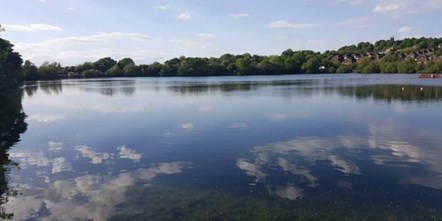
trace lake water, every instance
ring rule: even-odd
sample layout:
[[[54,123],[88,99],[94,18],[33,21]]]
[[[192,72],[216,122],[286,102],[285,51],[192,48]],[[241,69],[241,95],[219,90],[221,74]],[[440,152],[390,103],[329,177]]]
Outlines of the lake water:
[[[27,129],[9,150],[10,165],[3,171],[9,190],[3,195],[1,212],[16,220],[347,220],[442,220],[442,79],[420,79],[415,75],[348,75],[320,75],[184,78],[129,78],[30,82],[25,85],[22,100],[23,110],[26,114]]]

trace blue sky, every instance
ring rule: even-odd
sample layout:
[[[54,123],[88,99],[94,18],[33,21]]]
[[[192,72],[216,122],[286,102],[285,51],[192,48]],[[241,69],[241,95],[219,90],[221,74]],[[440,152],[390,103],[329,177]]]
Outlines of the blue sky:
[[[183,55],[188,57],[197,56],[219,56],[226,53],[240,54],[246,53],[265,55],[279,54],[289,48],[296,50],[308,49],[322,51],[364,41],[372,42],[381,39],[412,37],[442,37],[442,0],[272,0],[126,0],[0,0],[0,23],[7,30],[1,33],[1,37],[10,40],[15,46],[15,50],[21,53],[23,58],[31,60],[38,65],[45,61],[57,61],[65,65],[75,65],[87,61],[95,61],[102,57],[110,56],[117,60],[126,57],[132,57],[137,64],[148,64],[154,61],[162,61]]]

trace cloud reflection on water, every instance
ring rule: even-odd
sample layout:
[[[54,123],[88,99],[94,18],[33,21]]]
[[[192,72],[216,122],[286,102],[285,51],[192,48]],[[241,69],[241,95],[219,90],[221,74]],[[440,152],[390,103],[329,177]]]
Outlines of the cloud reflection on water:
[[[93,174],[82,175],[64,180],[58,180],[50,183],[48,188],[23,190],[24,195],[17,198],[12,198],[10,202],[6,206],[8,211],[12,211],[16,214],[15,218],[19,220],[25,220],[31,218],[45,220],[97,220],[95,221],[107,220],[115,211],[115,206],[124,201],[126,190],[137,182],[144,182],[152,186],[151,180],[160,175],[169,175],[183,172],[183,169],[191,168],[191,164],[183,162],[167,162],[163,163],[152,164],[146,168],[141,168],[133,172],[125,172],[121,173],[116,176],[112,176],[97,174]],[[42,214],[42,210],[47,211]]]
[[[45,156],[43,153],[35,153],[28,151],[24,151],[20,152],[14,152],[10,154],[10,157],[15,159],[20,165],[20,169],[25,169],[29,167],[29,166],[46,167],[50,167],[51,169],[51,173],[54,174],[59,173],[65,171],[72,171],[72,166],[70,162],[66,161],[67,160],[63,157],[50,158]]]
[[[435,139],[426,141],[427,145],[418,145],[416,139],[423,139],[427,136],[417,138],[413,131],[408,131],[404,129],[398,129],[393,126],[380,124],[379,125],[371,124],[368,129],[369,136],[365,137],[346,135],[327,138],[323,137],[303,137],[291,140],[253,147],[250,151],[252,155],[252,159],[242,158],[237,159],[236,166],[248,175],[255,178],[255,182],[264,184],[270,193],[287,199],[294,200],[302,197],[307,188],[314,188],[321,184],[321,178],[323,174],[312,171],[319,165],[326,166],[347,176],[354,176],[363,175],[374,176],[375,171],[386,173],[391,170],[384,168],[399,168],[403,169],[390,174],[401,183],[408,183],[442,190],[442,149],[434,144],[440,143]],[[273,177],[277,175],[277,171],[287,172],[286,179],[291,181],[285,186],[281,186]],[[340,180],[335,183],[348,188],[352,188],[352,184],[345,181]],[[412,169],[417,167],[422,168],[421,173],[411,172],[405,168]],[[366,167],[365,159],[370,160],[373,166]]]
[[[127,147],[124,145],[120,146],[116,149],[119,151],[119,155],[121,159],[129,159],[133,161],[135,163],[140,161],[142,157],[142,154],[140,153],[136,153],[136,151]]]
[[[63,143],[59,142],[50,141],[48,142],[49,150],[53,152],[58,152],[62,150],[63,148]]]
[[[80,145],[75,147],[75,150],[80,152],[82,157],[91,159],[90,163],[95,164],[100,164],[109,159],[113,158],[113,154],[109,153],[101,152],[97,152],[91,147],[84,145]]]
[[[229,128],[234,129],[245,129],[249,128],[249,125],[246,123],[242,122],[240,123],[234,123],[229,126]]]

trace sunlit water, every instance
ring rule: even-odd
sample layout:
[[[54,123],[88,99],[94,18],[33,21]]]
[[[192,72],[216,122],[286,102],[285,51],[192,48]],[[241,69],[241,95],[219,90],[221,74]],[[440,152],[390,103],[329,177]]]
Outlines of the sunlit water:
[[[442,220],[442,79],[419,79],[414,75],[302,75],[298,76],[253,77],[167,78],[135,78],[30,82],[25,87],[23,107],[27,117],[28,128],[18,144],[10,148],[9,155],[19,166],[9,172],[9,182],[19,190],[18,196],[9,196],[9,202],[3,205],[6,211],[14,214],[14,220],[300,220],[308,219],[329,220],[418,220]]]

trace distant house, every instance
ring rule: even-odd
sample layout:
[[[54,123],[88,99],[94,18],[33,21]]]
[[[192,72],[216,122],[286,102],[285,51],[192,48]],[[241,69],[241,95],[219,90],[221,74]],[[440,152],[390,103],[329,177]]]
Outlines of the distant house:
[[[420,55],[416,57],[415,60],[419,63],[426,63],[428,60],[426,55]]]
[[[385,55],[385,53],[383,52],[377,52],[376,55],[377,58],[383,58]]]
[[[337,63],[342,63],[344,59],[342,55],[336,55],[332,58],[332,62],[336,64]]]
[[[410,52],[407,56],[407,57],[415,59],[419,56],[418,55],[416,52]]]
[[[403,53],[397,53],[396,56],[398,59],[402,59],[406,58],[406,55]]]
[[[343,61],[342,64],[346,65],[350,65],[354,63],[355,61],[353,57],[347,56],[349,57],[345,56]]]
[[[437,55],[435,55],[433,54],[432,56],[428,57],[428,60],[432,61],[430,60],[436,60],[437,59]]]
[[[365,55],[369,58],[371,58],[372,59],[377,57],[375,53],[366,53]]]

